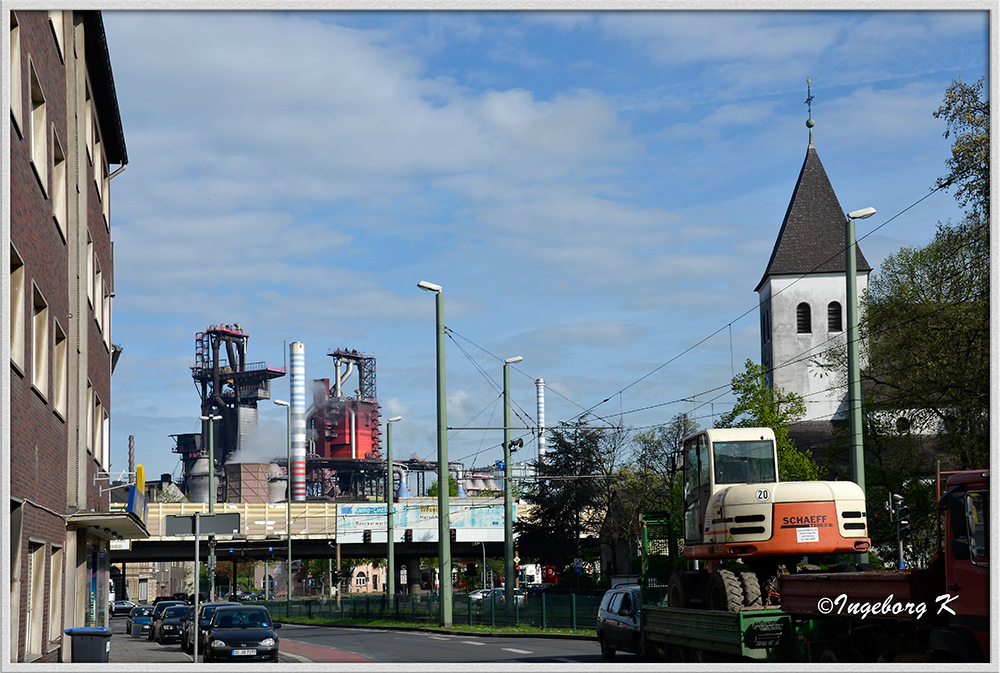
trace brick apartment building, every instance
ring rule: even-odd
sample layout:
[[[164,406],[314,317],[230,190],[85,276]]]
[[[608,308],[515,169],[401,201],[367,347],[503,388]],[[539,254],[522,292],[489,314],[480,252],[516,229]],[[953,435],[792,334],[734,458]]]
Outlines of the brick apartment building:
[[[127,157],[101,14],[97,11],[8,11],[10,45],[8,74],[10,87],[9,167],[4,180],[10,206],[4,222],[2,248],[11,271],[3,292],[5,337],[0,342],[11,363],[4,371],[0,423],[4,445],[4,480],[11,511],[4,527],[10,549],[10,610],[3,662],[71,662],[72,639],[63,633],[68,627],[108,625],[108,546],[111,539],[147,536],[141,516],[126,512],[109,513],[108,484],[111,384],[116,349],[111,338],[111,306],[114,293],[114,269],[110,222],[111,167],[125,168]]]

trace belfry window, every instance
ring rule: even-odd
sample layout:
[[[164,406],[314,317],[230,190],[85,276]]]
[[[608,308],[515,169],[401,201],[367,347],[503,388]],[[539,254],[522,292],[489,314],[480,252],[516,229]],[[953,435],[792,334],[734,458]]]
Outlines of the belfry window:
[[[808,303],[802,302],[797,307],[797,332],[801,334],[806,333],[811,333],[811,309]]]
[[[842,313],[841,304],[838,302],[831,302],[828,306],[828,332],[839,332],[843,331],[842,322]]]

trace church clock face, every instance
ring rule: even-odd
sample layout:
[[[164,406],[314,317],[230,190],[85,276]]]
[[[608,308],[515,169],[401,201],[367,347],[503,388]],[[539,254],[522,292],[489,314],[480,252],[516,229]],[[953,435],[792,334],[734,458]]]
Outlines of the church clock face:
[[[829,378],[832,374],[832,368],[816,358],[810,358],[807,365],[808,371],[811,377],[818,379],[824,379]]]

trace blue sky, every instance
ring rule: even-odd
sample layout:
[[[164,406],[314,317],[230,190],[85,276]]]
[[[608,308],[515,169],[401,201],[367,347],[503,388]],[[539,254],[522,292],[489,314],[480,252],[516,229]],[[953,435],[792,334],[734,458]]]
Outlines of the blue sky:
[[[113,378],[112,472],[126,469],[129,434],[148,475],[181,474],[171,435],[199,431],[199,395],[190,375],[195,333],[213,324],[240,323],[249,334],[249,360],[281,365],[287,341],[305,342],[308,379],[333,377],[331,349],[347,347],[375,357],[383,417],[404,416],[393,430],[394,455],[433,460],[436,454],[434,297],[415,286],[424,279],[444,287],[449,426],[501,427],[500,385],[503,358],[522,355],[510,378],[520,426],[535,422],[535,377],[547,380],[546,418],[549,428],[589,408],[608,421],[646,429],[687,411],[704,426],[731,407],[732,397],[718,392],[749,359],[760,360],[756,286],[766,266],[808,145],[806,79],[811,78],[815,145],[845,211],[874,205],[879,214],[859,226],[862,250],[874,268],[899,247],[926,245],[939,222],[962,217],[952,195],[940,191],[908,211],[945,171],[950,143],[934,113],[954,78],[974,82],[989,72],[987,11],[497,12],[104,12],[104,19],[130,164],[112,183],[112,235],[115,245],[114,341],[125,348]],[[501,431],[455,430],[449,434],[449,457],[471,469],[500,459]],[[260,440],[264,454],[285,455],[285,411],[261,403]],[[288,377],[274,381],[273,397],[288,399]],[[537,446],[529,434],[519,460],[535,459]]]

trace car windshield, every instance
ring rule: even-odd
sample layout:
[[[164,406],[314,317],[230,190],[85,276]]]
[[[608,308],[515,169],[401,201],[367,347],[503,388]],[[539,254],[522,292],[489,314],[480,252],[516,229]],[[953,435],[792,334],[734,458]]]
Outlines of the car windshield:
[[[136,616],[149,616],[153,611],[153,607],[139,607],[134,610],[133,614]]]
[[[168,607],[164,612],[164,618],[177,618],[182,617],[186,614],[187,610],[187,606]]]
[[[216,627],[221,628],[261,628],[270,627],[271,624],[268,613],[264,610],[227,610],[218,611],[213,622]]]

